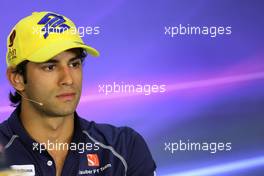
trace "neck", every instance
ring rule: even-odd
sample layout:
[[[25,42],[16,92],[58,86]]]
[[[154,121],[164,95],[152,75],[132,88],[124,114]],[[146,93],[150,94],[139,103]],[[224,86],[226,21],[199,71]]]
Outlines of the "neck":
[[[72,114],[67,116],[59,117],[53,117],[45,115],[33,107],[26,103],[22,103],[21,106],[21,111],[20,115],[21,121],[24,127],[30,136],[35,140],[40,143],[47,143],[47,141],[52,142],[65,142],[70,143],[73,135],[74,127],[74,114]]]

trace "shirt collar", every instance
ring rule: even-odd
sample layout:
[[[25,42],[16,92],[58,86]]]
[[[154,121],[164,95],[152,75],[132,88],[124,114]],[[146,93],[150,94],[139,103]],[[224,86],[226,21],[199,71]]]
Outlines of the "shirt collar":
[[[12,113],[10,116],[9,120],[8,118],[8,123],[13,132],[13,135],[18,135],[20,139],[21,142],[23,143],[29,148],[33,149],[33,143],[36,143],[36,141],[32,139],[23,126],[20,118],[21,106],[19,105]],[[73,137],[71,142],[78,143],[84,140],[82,132],[82,127],[80,118],[76,112],[74,114],[74,132]]]

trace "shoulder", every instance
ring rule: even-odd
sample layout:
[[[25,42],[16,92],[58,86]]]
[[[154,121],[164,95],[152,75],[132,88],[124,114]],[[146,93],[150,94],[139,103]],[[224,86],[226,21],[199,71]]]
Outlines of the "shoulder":
[[[82,128],[84,133],[86,132],[87,133],[92,137],[96,139],[96,140],[103,141],[109,144],[128,143],[140,137],[141,137],[135,130],[129,127],[125,126],[118,127],[110,124],[98,123],[91,121],[91,122],[84,119],[80,119],[81,121]]]
[[[81,127],[84,129],[84,133],[95,142],[99,143],[109,148],[109,147],[113,149],[118,153],[122,155],[128,164],[128,175],[153,175],[154,170],[156,169],[156,165],[153,159],[147,144],[142,136],[138,132],[133,129],[129,127],[118,127],[108,124],[102,124],[93,122],[89,122],[85,120],[81,123],[86,127]]]
[[[5,145],[7,144],[12,136],[12,132],[8,124],[8,120],[6,120],[1,123],[0,124],[0,144]]]

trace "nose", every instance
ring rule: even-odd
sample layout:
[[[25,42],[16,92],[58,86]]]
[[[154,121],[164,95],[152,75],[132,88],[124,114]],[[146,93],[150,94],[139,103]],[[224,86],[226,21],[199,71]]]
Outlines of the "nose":
[[[71,85],[73,84],[73,80],[71,72],[69,67],[65,66],[61,68],[60,71],[60,85],[66,86]]]

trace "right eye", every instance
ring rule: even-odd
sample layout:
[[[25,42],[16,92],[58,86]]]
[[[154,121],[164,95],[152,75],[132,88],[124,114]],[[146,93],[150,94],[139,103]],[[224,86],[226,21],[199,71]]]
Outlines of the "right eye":
[[[56,66],[53,64],[51,65],[46,65],[42,66],[42,69],[45,71],[53,71],[54,70]]]

